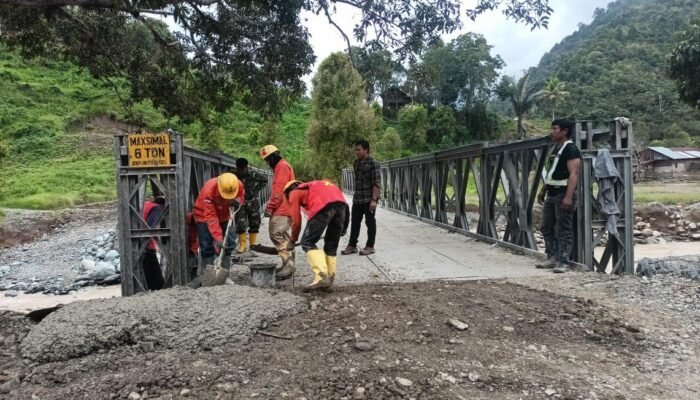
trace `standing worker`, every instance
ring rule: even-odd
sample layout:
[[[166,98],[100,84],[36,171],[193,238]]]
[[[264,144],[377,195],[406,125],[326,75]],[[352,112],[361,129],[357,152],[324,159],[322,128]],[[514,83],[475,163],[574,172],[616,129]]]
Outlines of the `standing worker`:
[[[243,184],[245,189],[245,201],[236,215],[236,225],[238,237],[238,247],[235,252],[244,254],[247,250],[246,245],[247,241],[251,247],[257,244],[257,237],[261,223],[259,192],[267,186],[267,179],[259,177],[248,168],[248,160],[244,158],[238,158],[236,161],[236,175]],[[248,232],[249,240],[246,240],[246,231]]]
[[[573,133],[573,127],[571,122],[564,120],[554,120],[551,125],[551,138],[555,145],[549,156],[549,165],[545,180],[545,185],[538,194],[537,200],[543,207],[541,231],[544,237],[547,257],[546,261],[536,264],[536,268],[553,268],[554,273],[562,273],[570,270],[569,262],[573,241],[573,215],[577,205],[577,197],[576,192],[581,164],[581,152],[577,145],[570,140]]]
[[[142,266],[146,283],[147,290],[159,290],[163,288],[165,284],[160,263],[157,256],[158,248],[156,240],[150,237],[142,262]],[[143,207],[142,216],[149,228],[157,228],[161,219],[162,211],[165,204],[165,198],[162,196],[156,196],[154,199],[145,201]]]
[[[301,242],[302,249],[306,252],[309,265],[314,273],[314,278],[311,284],[304,287],[305,291],[317,289],[328,289],[332,287],[336,271],[336,254],[340,238],[346,233],[348,222],[348,206],[341,190],[330,182],[318,180],[305,183],[298,181],[291,181],[285,187],[285,192],[291,212],[292,226],[291,242],[297,242],[301,228],[301,208],[304,208],[308,219]],[[316,244],[325,232],[323,250],[317,249]]]
[[[357,140],[355,143],[355,149],[356,159],[353,163],[354,179],[354,187],[351,222],[351,231],[348,245],[341,253],[345,255],[356,253],[361,223],[364,216],[367,229],[367,239],[366,246],[360,251],[359,255],[369,255],[375,253],[376,224],[375,213],[380,195],[381,182],[380,171],[380,164],[369,155],[370,151],[370,145],[368,141],[364,140]]]
[[[294,260],[295,256],[293,244],[290,242],[291,226],[291,213],[288,205],[284,200],[284,189],[286,184],[295,179],[294,170],[288,162],[283,159],[278,148],[273,145],[266,145],[261,149],[260,154],[262,158],[272,169],[274,174],[273,179],[271,197],[265,209],[265,217],[270,217],[269,228],[269,232],[270,238],[277,250],[282,262],[281,266],[277,270],[277,278],[281,280],[290,278],[295,271]]]
[[[231,263],[231,254],[236,246],[236,235],[230,234],[224,244],[224,236],[230,216],[230,207],[237,207],[243,203],[245,191],[236,176],[231,173],[223,173],[217,177],[208,180],[202,187],[194,205],[193,212],[197,227],[199,250],[202,267],[214,264],[214,255],[223,251],[222,267],[229,270]]]

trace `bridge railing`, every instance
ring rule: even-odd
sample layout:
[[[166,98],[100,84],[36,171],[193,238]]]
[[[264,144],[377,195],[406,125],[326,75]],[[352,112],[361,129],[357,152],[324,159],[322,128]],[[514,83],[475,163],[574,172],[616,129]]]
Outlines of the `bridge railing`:
[[[382,188],[380,205],[436,225],[490,242],[526,252],[540,251],[535,235],[534,210],[536,197],[543,184],[546,159],[553,143],[547,137],[502,144],[480,143],[384,162],[381,167]],[[576,228],[572,260],[597,270],[618,273],[634,273],[633,250],[632,175],[631,161],[632,127],[616,120],[595,130],[592,122],[576,123],[575,139],[582,152],[582,172],[578,187],[579,205],[576,215]],[[605,229],[606,216],[601,213],[596,199],[597,191],[593,167],[597,152],[602,146],[609,149],[622,178],[614,183],[615,201],[620,209],[616,235],[608,234]],[[354,174],[350,167],[342,172],[342,187],[348,194],[354,191]],[[604,252],[598,257],[594,249],[605,242]]]
[[[188,248],[188,225],[187,218],[203,184],[209,179],[225,172],[236,172],[235,158],[223,154],[217,155],[208,153],[186,146],[180,133],[169,131],[161,135],[168,144],[160,147],[163,152],[148,150],[163,157],[149,165],[134,163],[135,153],[129,149],[129,138],[135,134],[117,134],[114,140],[115,146],[118,202],[118,230],[121,274],[122,296],[128,296],[148,289],[145,278],[142,263],[149,242],[152,237],[157,242],[166,287],[186,284],[193,278],[197,263],[196,255]],[[142,216],[144,204],[148,196],[162,195],[167,199],[161,217],[154,228],[150,228]],[[271,186],[271,175],[269,171],[250,167],[256,172],[268,178],[268,187],[260,193],[261,204],[265,204],[270,196]]]

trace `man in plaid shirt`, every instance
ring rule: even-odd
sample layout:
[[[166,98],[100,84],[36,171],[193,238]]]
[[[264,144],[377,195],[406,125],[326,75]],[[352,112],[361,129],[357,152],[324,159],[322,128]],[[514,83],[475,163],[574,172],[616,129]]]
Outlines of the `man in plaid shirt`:
[[[348,246],[340,253],[344,255],[352,254],[358,251],[357,246],[361,223],[364,216],[367,229],[367,239],[366,246],[358,253],[361,255],[367,255],[375,253],[374,247],[376,234],[376,224],[375,213],[380,195],[381,180],[380,173],[380,163],[369,156],[370,148],[369,142],[365,140],[357,140],[355,143],[355,149],[356,159],[353,164],[354,176],[355,182],[351,215],[351,232]]]

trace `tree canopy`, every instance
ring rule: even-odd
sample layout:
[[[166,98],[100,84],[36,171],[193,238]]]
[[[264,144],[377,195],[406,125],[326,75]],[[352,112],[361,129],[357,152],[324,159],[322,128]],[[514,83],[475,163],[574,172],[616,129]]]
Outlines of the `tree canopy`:
[[[503,60],[498,55],[494,56],[490,54],[492,48],[481,35],[470,33],[459,36],[446,45],[439,41],[435,42],[423,55],[420,62],[414,64],[409,71],[407,85],[413,93],[416,101],[433,106],[448,105],[458,108],[470,107],[479,102],[486,102],[491,96],[491,90],[498,77],[498,70],[504,66]]]
[[[694,108],[700,108],[700,19],[697,19],[689,25],[683,33],[681,41],[675,46],[669,59],[669,65],[670,77],[675,80],[681,99]]]
[[[472,19],[485,11],[500,7],[507,16],[532,27],[545,26],[552,11],[547,0],[478,0],[474,8],[463,11],[461,2],[456,0],[387,0],[379,2],[372,0],[188,0],[0,0],[0,41],[20,51],[26,57],[45,56],[72,61],[101,78],[112,80],[115,89],[120,89],[127,102],[148,98],[169,115],[187,119],[199,118],[210,110],[225,110],[238,99],[259,112],[277,113],[290,98],[298,97],[306,90],[300,77],[309,72],[314,60],[307,29],[301,24],[300,12],[308,11],[324,17],[339,30],[337,5],[355,8],[360,14],[351,36],[373,50],[390,49],[400,59],[410,58],[441,34],[452,32],[462,26],[461,18],[463,14]],[[171,17],[178,28],[171,33],[163,23],[153,17]],[[341,30],[350,45],[349,35]]]

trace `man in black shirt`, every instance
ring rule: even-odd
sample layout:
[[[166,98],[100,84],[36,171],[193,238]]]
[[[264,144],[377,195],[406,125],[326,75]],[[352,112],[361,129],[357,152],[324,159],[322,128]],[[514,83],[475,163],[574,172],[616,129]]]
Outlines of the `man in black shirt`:
[[[541,230],[545,240],[547,260],[537,264],[537,268],[553,268],[553,272],[558,273],[568,272],[573,240],[573,215],[577,205],[577,199],[576,192],[581,164],[581,151],[571,139],[573,132],[573,124],[565,120],[553,120],[551,127],[551,137],[555,145],[549,156],[545,185],[538,195],[538,202],[543,205],[542,223]]]
[[[376,223],[375,214],[380,194],[381,180],[379,162],[375,160],[369,155],[370,147],[369,142],[365,140],[357,140],[355,143],[355,153],[357,159],[353,162],[354,178],[355,182],[351,215],[351,232],[348,246],[340,253],[344,255],[352,254],[358,252],[357,245],[361,223],[364,216],[367,227],[367,233],[368,236],[365,248],[360,251],[359,255],[369,255],[375,252],[374,248],[376,232]]]

